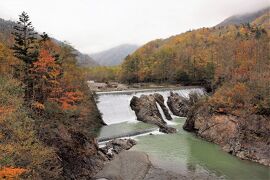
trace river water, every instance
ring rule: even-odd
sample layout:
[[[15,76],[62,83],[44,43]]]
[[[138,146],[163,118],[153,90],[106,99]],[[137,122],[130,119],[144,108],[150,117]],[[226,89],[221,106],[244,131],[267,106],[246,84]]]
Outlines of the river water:
[[[220,147],[212,143],[207,142],[197,137],[193,134],[185,131],[182,128],[186,118],[173,116],[173,121],[167,121],[169,125],[178,129],[177,134],[163,134],[158,132],[158,128],[156,126],[143,123],[136,120],[135,113],[131,110],[129,105],[130,101],[133,96],[139,96],[143,94],[152,94],[156,92],[161,94],[166,101],[170,91],[176,92],[183,96],[188,97],[189,93],[196,91],[195,92],[203,94],[204,90],[201,88],[177,88],[179,89],[148,90],[115,92],[97,93],[99,97],[97,106],[103,115],[103,120],[109,125],[103,127],[99,134],[99,139],[107,139],[110,137],[114,137],[131,136],[136,139],[138,143],[131,149],[133,150],[146,152],[149,156],[153,164],[165,169],[178,173],[185,174],[190,173],[198,175],[201,174],[208,174],[219,179],[242,180],[270,180],[270,168],[252,162],[241,160],[221,150]]]

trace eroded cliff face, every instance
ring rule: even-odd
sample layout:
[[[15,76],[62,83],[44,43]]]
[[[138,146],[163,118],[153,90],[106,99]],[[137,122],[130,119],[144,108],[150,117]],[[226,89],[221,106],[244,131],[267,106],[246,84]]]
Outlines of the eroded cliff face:
[[[204,105],[205,106],[195,106],[189,111],[187,119],[183,127],[186,131],[195,132],[199,136],[211,142],[218,144],[226,151],[242,159],[246,159],[260,163],[264,165],[270,166],[270,118],[266,116],[258,115],[247,115],[242,117],[238,117],[233,115],[227,114],[211,114],[208,106]]]

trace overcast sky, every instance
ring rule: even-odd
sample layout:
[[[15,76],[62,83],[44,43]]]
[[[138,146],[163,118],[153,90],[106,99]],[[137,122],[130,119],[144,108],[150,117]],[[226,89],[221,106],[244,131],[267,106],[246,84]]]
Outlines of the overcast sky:
[[[84,53],[92,53],[125,43],[128,43],[141,45],[151,40],[159,38],[165,38],[191,29],[214,26],[229,16],[257,10],[270,4],[269,0],[0,0],[0,17],[9,20],[16,20],[18,16],[22,11],[26,11],[29,15],[37,31],[42,32],[44,31],[57,39],[67,41]]]

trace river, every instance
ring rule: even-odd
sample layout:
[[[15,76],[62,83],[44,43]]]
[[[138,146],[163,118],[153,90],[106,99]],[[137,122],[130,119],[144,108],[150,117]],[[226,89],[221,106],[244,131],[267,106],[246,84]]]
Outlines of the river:
[[[158,132],[158,128],[153,125],[146,124],[142,122],[137,121],[135,114],[130,108],[129,104],[131,99],[134,95],[138,97],[143,94],[151,94],[157,92],[164,96],[165,101],[169,95],[170,91],[176,92],[183,96],[188,97],[189,93],[194,92],[204,94],[203,88],[189,87],[186,88],[166,89],[153,90],[153,89],[134,91],[108,92],[103,92],[97,93],[99,97],[97,105],[103,116],[103,120],[108,125],[101,128],[99,135],[99,140],[106,140],[112,137],[116,137],[131,136],[136,139],[138,143],[131,150],[146,152],[149,156],[154,165],[155,165],[168,170],[183,174],[188,173],[193,173],[199,175],[200,173],[212,175],[218,179],[241,180],[269,180],[270,174],[270,169],[259,164],[239,159],[221,150],[220,147],[214,144],[203,140],[190,133],[183,130],[182,127],[185,121],[184,117],[174,117],[172,121],[167,121],[169,125],[178,129],[178,132],[174,134],[163,134]]]

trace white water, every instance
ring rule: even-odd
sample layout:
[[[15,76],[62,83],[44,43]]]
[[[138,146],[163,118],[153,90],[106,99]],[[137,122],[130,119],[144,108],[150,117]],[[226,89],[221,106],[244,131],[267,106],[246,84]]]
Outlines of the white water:
[[[163,90],[157,89],[149,90],[129,91],[110,92],[101,93],[97,93],[99,96],[98,103],[97,105],[102,115],[104,122],[109,125],[124,122],[137,122],[136,117],[134,111],[131,110],[130,105],[130,101],[134,95],[135,96],[140,97],[142,94],[147,95],[155,93],[157,93],[161,94],[164,98],[166,103],[171,91],[175,92],[184,97],[189,97],[190,92],[196,92],[200,94],[204,94],[205,93],[203,88],[187,88],[183,89],[169,89]]]

